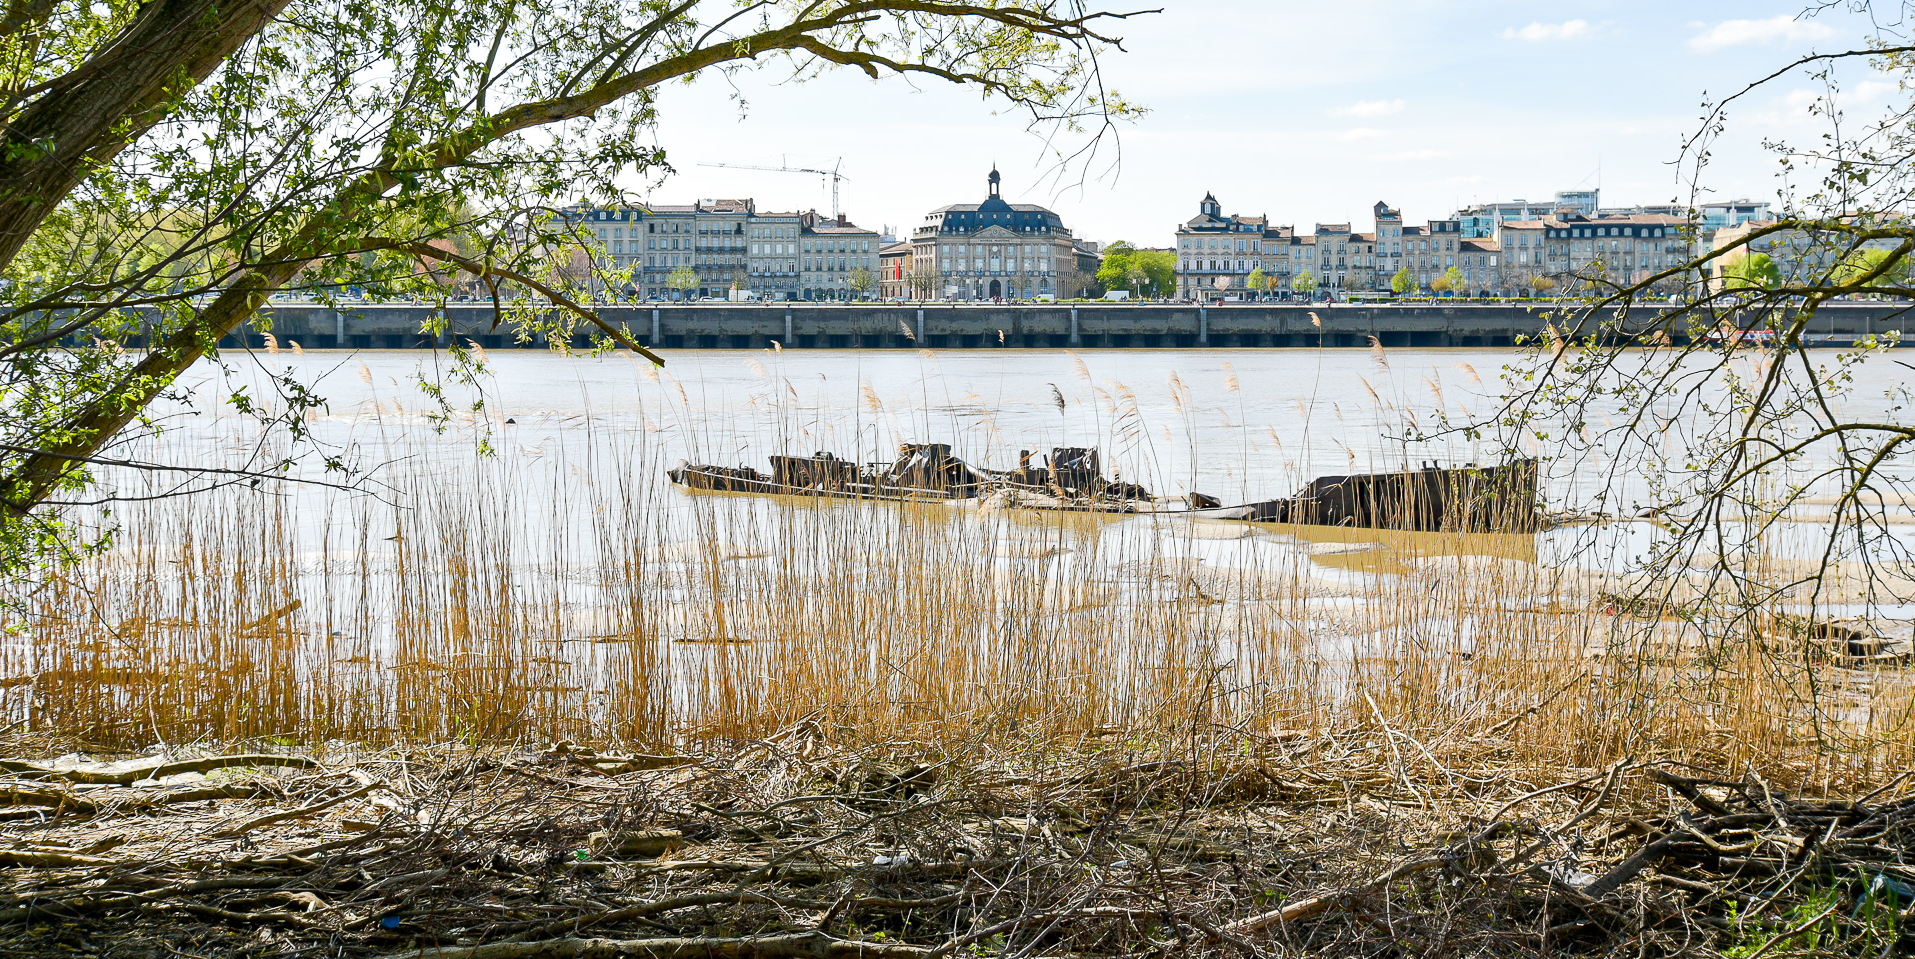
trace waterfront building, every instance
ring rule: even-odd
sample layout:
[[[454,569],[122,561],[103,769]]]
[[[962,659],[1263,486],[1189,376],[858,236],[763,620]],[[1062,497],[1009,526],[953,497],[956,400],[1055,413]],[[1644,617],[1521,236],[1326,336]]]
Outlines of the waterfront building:
[[[799,247],[799,273],[800,299],[812,301],[841,301],[866,298],[877,294],[879,236],[877,232],[851,224],[845,215],[839,214],[835,219],[810,211],[800,216]]]
[[[1563,211],[1579,213],[1585,216],[1596,216],[1599,209],[1600,189],[1558,191],[1552,200],[1540,201],[1516,200],[1474,204],[1456,212],[1452,218],[1459,222],[1459,231],[1465,239],[1493,238],[1501,224],[1508,221],[1534,220]]]
[[[799,273],[800,257],[799,250],[802,215],[796,212],[783,213],[755,213],[748,227],[747,246],[748,264],[747,275],[748,289],[758,298],[780,301],[797,300],[800,296]]]
[[[1036,204],[1011,204],[1002,197],[1002,176],[994,167],[987,178],[988,196],[981,202],[950,205],[931,212],[911,236],[913,268],[936,276],[936,297],[968,301],[1054,297],[1060,294],[1060,281],[1081,270],[1085,258],[1057,213]]]
[[[894,241],[884,245],[879,251],[879,294],[886,299],[902,299],[915,298],[919,295],[912,284],[913,270],[912,245],[907,241]]]
[[[1275,281],[1265,292],[1290,290],[1295,276],[1302,268],[1305,245],[1296,235],[1293,226],[1279,226],[1266,224],[1263,237],[1263,254],[1260,265],[1266,275]]]
[[[1320,290],[1334,292],[1368,288],[1354,283],[1352,274],[1353,250],[1361,245],[1353,233],[1349,223],[1315,224],[1313,251],[1315,261],[1311,266]]]
[[[1560,283],[1574,285],[1596,276],[1613,283],[1634,283],[1688,260],[1694,248],[1686,218],[1667,214],[1633,214],[1590,217],[1567,212],[1540,220],[1544,245],[1543,274]]]
[[[1401,212],[1380,200],[1373,208],[1374,230],[1358,232],[1351,223],[1317,223],[1310,234],[1300,236],[1293,227],[1268,224],[1267,218],[1225,215],[1213,195],[1205,195],[1198,215],[1177,230],[1178,295],[1183,298],[1201,298],[1244,290],[1250,273],[1258,269],[1276,281],[1271,288],[1277,292],[1294,292],[1296,279],[1307,271],[1320,292],[1390,291],[1393,277],[1400,269],[1409,269],[1420,291],[1460,260],[1461,224],[1456,220],[1438,220],[1421,227],[1405,226]]]
[[[1703,246],[1708,246],[1717,231],[1754,222],[1766,222],[1772,219],[1769,202],[1744,199],[1705,202],[1694,206],[1672,203],[1601,209],[1598,215],[1604,217],[1648,214],[1674,217],[1693,224]]]
[[[1391,251],[1387,264],[1378,265],[1375,275],[1375,285],[1371,289],[1391,291],[1393,278],[1400,270],[1407,270],[1418,291],[1429,291],[1433,281],[1446,273],[1450,267],[1456,266],[1462,240],[1461,222],[1457,219],[1428,221],[1424,226],[1401,226],[1401,214],[1379,202],[1378,211],[1388,210],[1388,220],[1379,212],[1378,232],[1389,231]],[[1395,251],[1400,244],[1400,255]]]
[[[1506,277],[1498,262],[1501,251],[1500,243],[1493,239],[1480,239],[1464,238],[1459,241],[1458,268],[1464,279],[1464,287],[1455,291],[1456,295],[1507,295]]]
[[[593,244],[592,254],[602,266],[630,274],[620,293],[643,300],[687,300],[728,297],[734,290],[773,300],[844,300],[859,294],[858,280],[867,278],[866,296],[876,292],[878,234],[850,223],[843,215],[833,218],[810,212],[762,212],[748,199],[702,199],[690,204],[574,208],[567,215],[587,230]]]
[[[1213,194],[1205,194],[1198,214],[1178,229],[1174,246],[1178,257],[1177,296],[1184,299],[1201,298],[1219,293],[1242,294],[1246,289],[1249,274],[1260,268],[1264,259],[1267,218],[1225,215]]]
[[[637,214],[629,221],[625,256],[638,259],[635,277],[639,297],[647,299],[690,299],[727,296],[730,289],[743,287],[747,271],[746,230],[753,213],[753,202],[748,199],[702,199],[688,205],[656,205],[626,212]],[[673,275],[682,268],[689,268],[696,282],[686,288],[674,285]]]
[[[732,289],[763,289],[765,284],[755,284],[749,237],[751,231],[787,219],[778,215],[759,216],[751,199],[702,199],[692,204],[573,208],[567,215],[588,232],[593,244],[591,255],[603,266],[630,276],[618,293],[639,299],[680,300],[727,296]],[[678,286],[673,278],[681,269],[690,271],[690,286]]]
[[[1403,266],[1404,224],[1401,212],[1381,200],[1373,206],[1374,238],[1374,289],[1387,291],[1391,289],[1391,281]]]
[[[1496,237],[1502,263],[1500,291],[1509,295],[1526,295],[1536,292],[1546,279],[1551,280],[1545,258],[1546,218],[1504,221],[1499,227]]]

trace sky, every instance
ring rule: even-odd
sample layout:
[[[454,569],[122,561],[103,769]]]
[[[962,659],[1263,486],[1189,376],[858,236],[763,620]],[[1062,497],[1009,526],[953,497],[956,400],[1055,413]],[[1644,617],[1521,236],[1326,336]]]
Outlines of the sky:
[[[657,185],[632,179],[633,194],[660,204],[716,197],[753,197],[761,210],[831,209],[830,187],[823,177],[708,167],[705,163],[840,168],[843,210],[861,226],[909,231],[938,206],[982,200],[991,166],[1001,169],[1007,200],[1049,206],[1081,238],[1166,247],[1208,191],[1231,213],[1258,215],[1307,231],[1319,222],[1370,223],[1373,203],[1387,200],[1413,224],[1444,217],[1470,201],[1549,198],[1556,190],[1601,187],[1604,206],[1665,202],[1688,195],[1675,165],[1683,138],[1696,129],[1703,99],[1740,88],[1803,54],[1858,48],[1870,24],[1844,9],[1799,19],[1804,2],[1517,2],[1218,0],[1101,0],[1114,9],[1164,8],[1119,27],[1126,49],[1102,60],[1107,83],[1150,111],[1101,144],[1096,159],[1060,170],[1051,148],[1004,105],[947,84],[839,72],[803,83],[783,82],[775,71],[711,77],[663,93],[657,136],[676,172]],[[1809,142],[1823,129],[1806,108],[1821,87],[1798,71],[1735,106],[1704,182],[1715,198],[1773,199],[1782,184],[1764,138]],[[1892,85],[1858,65],[1843,72],[1842,107],[1857,116],[1894,93]]]

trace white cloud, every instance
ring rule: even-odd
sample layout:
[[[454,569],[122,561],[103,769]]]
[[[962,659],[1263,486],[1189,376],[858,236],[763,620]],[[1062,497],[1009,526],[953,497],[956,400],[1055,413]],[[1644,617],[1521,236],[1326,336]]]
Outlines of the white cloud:
[[[1779,42],[1800,42],[1828,38],[1835,32],[1825,25],[1798,20],[1792,15],[1784,14],[1770,18],[1758,20],[1747,19],[1727,20],[1705,30],[1689,41],[1689,46],[1699,52],[1710,52],[1728,47],[1753,44],[1771,44]]]
[[[1381,161],[1397,161],[1433,159],[1446,157],[1450,155],[1447,151],[1443,151],[1431,149],[1420,149],[1416,150],[1376,155],[1374,159]]]
[[[1593,31],[1588,21],[1581,19],[1573,19],[1557,24],[1550,24],[1535,22],[1521,28],[1506,28],[1501,35],[1503,39],[1518,39],[1530,42],[1537,42],[1568,39],[1574,37],[1587,35]]]
[[[1340,132],[1337,136],[1338,141],[1351,142],[1362,140],[1381,138],[1388,135],[1387,131],[1371,128],[1354,128]]]
[[[1374,117],[1391,115],[1402,112],[1406,105],[1406,101],[1402,99],[1389,100],[1359,101],[1353,104],[1334,108],[1327,112],[1332,116],[1365,117]]]
[[[1850,103],[1870,104],[1895,94],[1903,88],[1899,81],[1889,80],[1868,80],[1857,84],[1849,90],[1843,99]]]

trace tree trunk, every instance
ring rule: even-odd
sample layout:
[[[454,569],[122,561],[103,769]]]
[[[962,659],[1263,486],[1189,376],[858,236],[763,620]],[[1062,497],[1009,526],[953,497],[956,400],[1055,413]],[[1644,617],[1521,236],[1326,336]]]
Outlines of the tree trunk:
[[[152,0],[120,34],[76,68],[53,80],[0,133],[0,267],[11,262],[39,225],[89,173],[111,160],[170,112],[171,105],[202,81],[246,41],[258,34],[290,0]]]

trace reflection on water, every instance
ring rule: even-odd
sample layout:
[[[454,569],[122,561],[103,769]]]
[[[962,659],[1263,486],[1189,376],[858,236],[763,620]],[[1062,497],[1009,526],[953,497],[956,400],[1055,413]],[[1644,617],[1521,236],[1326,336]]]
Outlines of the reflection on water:
[[[1312,562],[1328,567],[1374,573],[1403,574],[1421,558],[1436,556],[1484,556],[1535,564],[1538,556],[1536,535],[1431,533],[1388,530],[1364,530],[1315,526],[1285,526],[1277,528],[1313,546],[1305,551]],[[1322,549],[1316,546],[1347,546],[1364,548],[1344,550]]]

